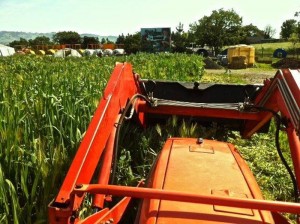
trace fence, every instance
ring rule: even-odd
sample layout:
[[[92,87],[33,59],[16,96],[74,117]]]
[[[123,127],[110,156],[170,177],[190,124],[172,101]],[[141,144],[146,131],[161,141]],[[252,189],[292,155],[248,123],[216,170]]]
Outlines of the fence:
[[[287,58],[300,59],[300,48],[290,49],[285,50],[286,54],[276,54],[276,57],[274,54],[274,49],[264,49],[263,47],[261,48],[256,48],[255,55],[255,61],[257,62],[272,63],[273,60],[279,58]]]

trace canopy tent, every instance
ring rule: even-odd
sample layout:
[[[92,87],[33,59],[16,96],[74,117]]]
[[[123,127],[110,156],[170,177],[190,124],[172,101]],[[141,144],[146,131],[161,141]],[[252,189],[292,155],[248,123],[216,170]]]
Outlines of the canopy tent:
[[[103,55],[103,51],[100,49],[85,49],[83,55],[86,56],[96,56],[101,57]]]
[[[61,49],[54,53],[54,57],[63,57],[61,58],[68,57],[82,57],[82,56],[78,51],[71,49]]]
[[[15,54],[15,49],[11,47],[0,44],[0,56],[9,56]]]

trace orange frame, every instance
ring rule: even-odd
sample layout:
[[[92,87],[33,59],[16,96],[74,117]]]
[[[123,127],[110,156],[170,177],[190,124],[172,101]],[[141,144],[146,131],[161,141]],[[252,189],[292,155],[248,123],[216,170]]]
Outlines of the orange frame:
[[[227,198],[215,196],[209,196],[154,189],[107,185],[111,167],[112,153],[115,135],[115,125],[118,121],[120,114],[132,96],[141,92],[138,75],[133,74],[131,64],[117,64],[106,87],[99,105],[90,124],[57,196],[49,205],[49,223],[94,223],[99,220],[120,219],[129,202],[131,197],[142,198],[148,198],[211,204],[236,207],[295,213],[300,214],[300,205],[295,203],[247,199]],[[300,102],[300,90],[299,71],[283,70],[277,72],[273,81],[266,81],[265,86],[256,98],[255,105],[264,106],[282,114],[289,122],[287,130],[297,183],[300,190],[300,149],[299,134],[300,126],[299,122],[300,116],[289,109],[291,103],[299,112]],[[193,108],[184,108],[176,106],[163,106],[156,108],[151,107],[143,100],[138,100],[135,108],[143,124],[144,114],[151,113],[184,115],[208,117],[242,119],[246,120],[246,127],[243,133],[243,137],[249,137],[271,119],[272,115],[268,112],[240,112],[232,110]],[[79,220],[78,213],[84,196],[87,192],[95,194],[94,206],[102,209],[105,195],[111,195],[126,196],[111,211],[106,208],[84,220]],[[90,182],[99,161],[103,155],[105,159],[98,180],[98,184],[91,185]],[[290,95],[286,97],[287,91]]]

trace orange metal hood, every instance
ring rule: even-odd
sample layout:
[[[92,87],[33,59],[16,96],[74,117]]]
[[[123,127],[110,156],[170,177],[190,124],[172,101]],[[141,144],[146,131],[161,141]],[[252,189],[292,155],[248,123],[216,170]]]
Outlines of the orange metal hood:
[[[201,144],[197,139],[170,138],[166,143],[160,155],[152,172],[148,183],[148,187],[167,190],[173,190],[204,195],[225,196],[236,198],[250,198],[263,199],[258,186],[250,170],[235,148],[231,144],[210,140],[203,140]],[[183,202],[178,202],[154,199],[144,199],[140,210],[139,223],[155,224],[170,223],[270,223],[274,223],[270,212],[239,208]]]

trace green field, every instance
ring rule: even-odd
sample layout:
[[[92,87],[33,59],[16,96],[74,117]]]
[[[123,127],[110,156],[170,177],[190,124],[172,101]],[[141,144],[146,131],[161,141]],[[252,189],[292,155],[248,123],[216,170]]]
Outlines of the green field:
[[[144,78],[192,81],[246,83],[262,82],[264,78],[275,71],[271,68],[254,68],[250,70],[239,70],[240,74],[225,74],[223,70],[215,74],[204,70],[202,58],[196,55],[170,54],[139,54],[131,56],[95,58],[60,58],[29,56],[0,57],[0,156],[0,223],[47,223],[47,205],[55,196],[63,179],[100,99],[109,77],[117,61],[127,61],[133,64],[134,70]],[[247,141],[241,139],[237,132],[222,132],[214,126],[210,131],[198,125],[191,124],[187,121],[179,123],[174,116],[165,126],[157,126],[147,129],[143,135],[139,127],[125,126],[122,131],[121,142],[121,156],[119,161],[117,179],[119,183],[133,184],[145,177],[160,147],[168,136],[189,136],[193,137],[202,136],[229,141],[236,144],[254,172],[264,194],[268,199],[291,200],[293,189],[287,173],[281,164],[279,158],[276,153],[274,141],[274,124],[268,134],[254,135],[252,139]],[[126,139],[136,139],[130,145]],[[256,73],[266,72],[265,76]],[[286,140],[283,134],[280,138]],[[247,75],[240,75],[247,71]],[[145,161],[142,165],[138,161]]]
[[[284,49],[287,53],[287,58],[295,58],[299,59],[300,57],[300,43],[297,43],[294,47],[292,43],[287,41],[285,42],[265,43],[251,44],[255,49],[255,54],[256,62],[267,63],[269,64],[274,63],[280,59],[276,58],[275,57],[274,59],[273,54],[276,49]],[[229,47],[227,46],[226,46],[222,49],[224,50]]]
[[[253,46],[258,50],[262,48],[266,49],[270,49],[274,51],[274,50],[278,48],[282,48],[287,50],[292,48],[293,46],[291,42],[280,42],[276,43],[266,43],[256,44],[252,44],[252,46]]]
[[[273,56],[274,51],[277,49],[283,49],[288,53],[287,56],[287,57],[292,58],[299,58],[300,52],[300,45],[299,43],[294,46],[293,45],[291,42],[280,42],[276,43],[269,43],[255,44],[251,45],[255,47],[255,55],[261,60],[271,60],[272,62],[276,62],[276,59],[272,58]]]

